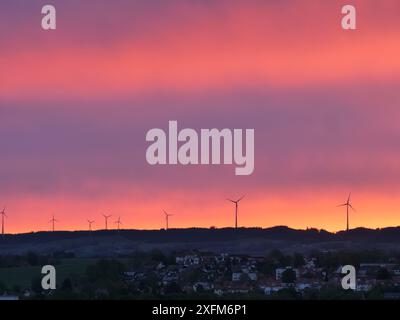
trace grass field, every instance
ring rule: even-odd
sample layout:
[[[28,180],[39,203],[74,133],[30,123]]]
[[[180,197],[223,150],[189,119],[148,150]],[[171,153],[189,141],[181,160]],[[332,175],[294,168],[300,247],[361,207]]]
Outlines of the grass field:
[[[26,267],[0,268],[0,282],[4,283],[8,288],[12,288],[17,285],[23,288],[29,288],[31,284],[31,280],[36,277],[42,277],[41,270],[41,266],[28,266]],[[76,278],[84,274],[88,265],[95,263],[97,259],[75,259],[63,259],[61,264],[55,266],[56,270],[57,284],[58,286],[62,283],[64,279],[68,277],[72,278]]]

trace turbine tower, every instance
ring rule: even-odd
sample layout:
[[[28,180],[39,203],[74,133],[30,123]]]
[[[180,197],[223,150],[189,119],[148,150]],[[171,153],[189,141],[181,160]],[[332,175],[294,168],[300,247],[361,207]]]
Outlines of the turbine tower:
[[[351,208],[354,212],[355,210],[351,204],[350,201],[351,194],[350,192],[347,200],[346,203],[339,205],[338,206],[338,207],[345,206],[346,206],[347,222],[346,227],[346,231],[349,231],[349,208]]]
[[[2,211],[0,213],[2,217],[2,228],[1,232],[4,237],[5,232],[4,223],[4,219],[6,216],[5,211],[6,207],[4,207]]]
[[[164,210],[163,210],[165,215],[166,223],[166,230],[170,229],[169,228],[169,217],[172,216],[173,216],[173,214],[169,214]]]
[[[120,226],[122,223],[120,218],[119,216],[117,221],[114,222],[117,224],[117,230],[119,231],[120,230]]]
[[[87,221],[89,224],[89,230],[91,233],[92,229],[92,224],[96,221],[92,220],[87,220]]]
[[[236,200],[227,199],[227,201],[229,201],[235,204],[235,229],[239,228],[238,227],[238,205],[240,201],[244,198],[244,194],[242,197],[235,201]]]
[[[57,222],[57,221],[54,216],[54,213],[52,217],[52,218],[49,222],[53,223],[52,224],[52,232],[56,231],[55,230],[55,222]]]
[[[108,230],[108,219],[113,215],[107,215],[103,214],[103,216],[105,219],[105,230]]]

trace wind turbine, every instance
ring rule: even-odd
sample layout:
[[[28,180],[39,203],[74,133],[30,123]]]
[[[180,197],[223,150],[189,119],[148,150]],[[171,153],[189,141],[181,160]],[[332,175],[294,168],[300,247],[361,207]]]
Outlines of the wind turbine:
[[[237,230],[238,224],[238,205],[241,200],[246,196],[244,194],[242,197],[235,201],[236,200],[227,199],[227,201],[229,201],[235,204],[235,227]]]
[[[163,210],[165,215],[166,223],[166,230],[170,229],[169,228],[169,217],[172,216],[173,216],[173,214],[169,214],[164,210]]]
[[[87,220],[87,221],[89,224],[89,230],[91,233],[92,229],[92,224],[96,221],[92,220]]]
[[[119,216],[117,221],[114,222],[116,223],[118,227],[117,226],[118,232],[120,230],[120,226],[122,223],[120,218]]]
[[[53,214],[52,218],[49,222],[53,223],[52,224],[52,230],[54,233],[55,229],[55,222],[59,221],[55,219],[54,214]]]
[[[105,219],[105,230],[108,230],[108,219],[113,215],[107,215],[103,214],[103,216]]]
[[[347,220],[347,225],[346,230],[349,231],[349,206],[354,212],[355,210],[351,204],[350,201],[351,194],[350,192],[347,200],[346,203],[339,205],[338,206],[338,207],[345,206],[346,206]]]
[[[5,211],[6,207],[4,207],[2,211],[0,213],[2,216],[2,235],[4,236],[5,233],[4,228],[4,219],[6,216]]]

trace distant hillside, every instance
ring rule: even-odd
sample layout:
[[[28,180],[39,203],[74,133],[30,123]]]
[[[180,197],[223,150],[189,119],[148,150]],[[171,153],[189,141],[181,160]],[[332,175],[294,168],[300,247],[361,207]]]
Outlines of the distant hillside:
[[[158,242],[179,242],[184,241],[188,242],[217,241],[224,241],[255,238],[262,238],[280,240],[303,241],[327,241],[336,235],[325,231],[318,232],[316,229],[304,230],[297,230],[282,226],[265,229],[259,228],[240,228],[236,229],[232,228],[213,229],[199,228],[176,229],[162,230],[102,230],[90,232],[88,231],[72,231],[40,232],[10,235],[6,235],[0,240],[0,244],[9,244],[38,243],[53,241],[73,239],[92,236],[97,238],[102,237],[118,236],[133,241]]]
[[[381,246],[396,250],[400,243],[400,227],[385,228],[376,230],[361,228],[333,233],[322,230],[311,229],[305,230],[297,230],[282,226],[264,229],[260,228],[243,228],[235,229],[231,228],[213,229],[196,228],[161,230],[103,230],[90,232],[86,231],[73,231],[40,232],[12,235],[6,235],[0,239],[0,254],[13,253],[19,253],[28,251],[49,252],[57,250],[68,250],[84,256],[99,255],[110,255],[126,253],[138,250],[147,250],[158,248],[167,250],[198,249],[233,252],[237,251],[261,253],[273,248],[302,251],[316,249],[332,249],[344,247],[357,248]]]

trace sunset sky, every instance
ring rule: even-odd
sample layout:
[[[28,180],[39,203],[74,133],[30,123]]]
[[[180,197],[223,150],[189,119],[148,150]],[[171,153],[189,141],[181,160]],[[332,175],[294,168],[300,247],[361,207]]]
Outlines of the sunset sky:
[[[0,206],[7,205],[6,232],[17,233],[50,229],[50,220],[53,213],[59,221],[55,227],[60,230],[88,229],[87,219],[97,220],[93,228],[105,228],[101,213],[113,214],[111,224],[121,216],[124,228],[158,229],[164,226],[163,208],[175,215],[170,218],[170,227],[222,227],[234,225],[234,206],[224,199],[245,196],[239,207],[239,225],[267,227],[281,225],[297,228],[315,227],[335,231],[345,229],[345,209],[336,206],[346,201],[349,191],[356,211],[350,216],[350,227],[375,227],[400,226],[400,0],[327,1],[323,0],[207,0],[199,1],[177,0],[67,0],[2,0],[0,6]],[[146,161],[146,132],[153,128],[168,129],[168,120],[177,120],[179,128],[255,128],[255,172],[249,176],[234,176],[234,165],[208,166],[150,166]],[[57,8],[57,31],[44,31],[41,27],[41,7],[50,3]],[[341,7],[351,3],[357,8],[357,31],[346,31],[341,28]]]

